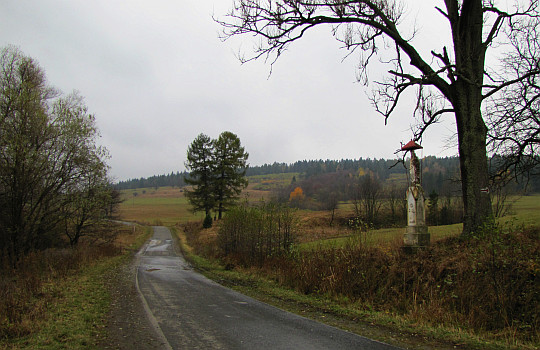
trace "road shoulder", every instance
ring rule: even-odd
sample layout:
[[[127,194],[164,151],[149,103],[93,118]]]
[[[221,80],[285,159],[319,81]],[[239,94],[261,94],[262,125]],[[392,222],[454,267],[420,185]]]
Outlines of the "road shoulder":
[[[147,316],[144,306],[136,287],[136,278],[138,262],[137,254],[133,253],[132,257],[125,263],[121,265],[113,271],[110,271],[110,276],[107,276],[107,283],[111,296],[111,307],[109,312],[105,321],[107,331],[104,339],[100,341],[99,348],[104,349],[115,349],[124,350],[138,349],[142,350],[159,349],[167,349],[160,336],[156,331],[155,327]]]

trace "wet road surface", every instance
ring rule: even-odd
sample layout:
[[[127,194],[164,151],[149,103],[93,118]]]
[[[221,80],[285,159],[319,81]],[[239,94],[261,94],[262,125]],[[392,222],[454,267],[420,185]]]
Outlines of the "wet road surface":
[[[175,253],[170,231],[166,227],[155,226],[153,238],[139,251],[139,264],[137,274],[137,286],[150,319],[168,349],[355,349],[378,350],[398,349],[389,345],[367,339],[293,314],[265,304],[226,288],[193,271],[185,260]]]

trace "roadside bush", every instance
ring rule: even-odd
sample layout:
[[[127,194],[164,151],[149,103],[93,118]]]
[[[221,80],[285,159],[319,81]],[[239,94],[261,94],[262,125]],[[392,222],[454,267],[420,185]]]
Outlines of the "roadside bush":
[[[188,245],[193,251],[197,255],[212,259],[217,259],[220,255],[217,243],[217,227],[219,223],[210,228],[204,229],[203,225],[199,222],[189,222],[181,224],[180,228],[185,234],[186,240]]]
[[[319,294],[363,305],[366,309],[398,314],[420,323],[467,329],[481,333],[488,332],[491,336],[515,345],[527,341],[537,344],[540,340],[540,291],[538,277],[540,273],[540,229],[506,226],[489,225],[476,235],[466,240],[455,237],[441,240],[413,254],[404,253],[400,242],[377,247],[366,243],[364,232],[358,222],[353,226],[358,229],[345,246],[333,248],[323,244],[310,250],[301,250],[293,244],[296,231],[294,216],[290,209],[269,205],[254,207],[243,205],[228,212],[217,233],[213,233],[212,243],[207,239],[202,246],[213,246],[214,257],[219,257],[229,266],[260,267],[259,272],[274,281],[305,294]],[[290,222],[291,234],[285,239],[285,222]]]
[[[263,203],[258,207],[251,207],[246,204],[231,209],[221,224],[218,233],[218,245],[223,257],[236,263],[246,266],[256,265],[260,266],[269,257],[282,255],[289,252],[294,241],[296,233],[296,220],[293,209],[280,205]]]

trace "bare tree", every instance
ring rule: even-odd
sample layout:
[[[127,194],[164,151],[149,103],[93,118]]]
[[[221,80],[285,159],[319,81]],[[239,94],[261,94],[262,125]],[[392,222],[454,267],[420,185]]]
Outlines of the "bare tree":
[[[321,209],[330,211],[331,216],[329,226],[333,226],[335,216],[335,212],[338,208],[339,204],[339,194],[335,191],[328,189],[320,190],[317,196],[321,206]]]
[[[382,204],[383,187],[380,180],[374,175],[368,174],[359,178],[353,196],[353,203],[356,215],[359,217],[363,217],[368,224],[375,224],[378,219],[378,214]]]
[[[493,187],[496,191],[514,179],[526,179],[531,173],[538,175],[540,159],[540,75],[532,74],[540,68],[540,30],[533,20],[514,23],[515,30],[511,35],[510,45],[513,49],[503,58],[503,71],[515,80],[515,84],[505,86],[496,94],[492,97],[486,113],[490,127],[488,134],[488,146],[491,153],[496,154],[492,159],[492,175]],[[492,77],[498,84],[504,84],[504,78],[499,74]]]
[[[331,25],[335,36],[352,52],[359,51],[361,59],[359,79],[367,83],[367,67],[374,56],[386,49],[393,56],[384,62],[389,66],[386,78],[376,82],[372,100],[376,109],[387,121],[407,90],[416,89],[417,102],[414,113],[419,122],[415,134],[415,140],[419,140],[430,125],[438,122],[444,114],[453,114],[456,120],[461,172],[463,200],[465,213],[463,234],[467,235],[481,227],[492,215],[491,202],[488,190],[489,180],[487,149],[488,128],[482,114],[483,103],[489,103],[490,99],[504,90],[520,84],[528,85],[531,78],[540,74],[538,65],[527,70],[505,75],[499,74],[495,80],[494,72],[498,67],[486,68],[488,53],[498,53],[493,47],[506,44],[538,27],[539,17],[538,0],[515,1],[511,4],[489,0],[444,0],[444,7],[435,7],[441,16],[441,29],[446,27],[451,34],[451,40],[432,50],[430,57],[424,57],[411,41],[412,35],[406,36],[407,29],[402,24],[404,12],[404,0],[236,0],[226,19],[217,21],[224,27],[224,38],[244,34],[253,35],[262,39],[252,56],[243,61],[264,58],[274,63],[291,43],[303,37],[306,31],[320,25]]]
[[[406,218],[402,215],[403,211],[401,209],[403,202],[405,202],[406,185],[398,186],[394,183],[390,183],[392,184],[385,189],[386,198],[386,202],[390,213],[390,218],[392,223],[396,223],[400,220]]]

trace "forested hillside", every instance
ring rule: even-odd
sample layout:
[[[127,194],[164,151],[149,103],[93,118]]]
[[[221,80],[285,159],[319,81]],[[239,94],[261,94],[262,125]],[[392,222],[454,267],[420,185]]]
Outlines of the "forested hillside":
[[[129,189],[144,188],[172,186],[173,187],[182,187],[186,185],[183,178],[189,174],[186,172],[172,172],[167,175],[157,175],[146,178],[128,179],[130,180],[122,181],[118,182],[115,186],[117,190]]]
[[[257,166],[250,166],[247,171],[246,176],[265,175],[287,173],[299,173],[299,179],[307,179],[325,174],[349,173],[356,176],[368,173],[373,174],[382,182],[402,176],[406,176],[407,171],[403,164],[396,164],[396,160],[362,158],[358,159],[326,160],[304,160],[289,164],[276,162]],[[421,159],[422,173],[422,181],[424,189],[427,193],[434,191],[438,193],[452,191],[454,195],[459,195],[460,186],[456,184],[460,181],[459,166],[459,159],[455,157],[448,157],[440,158],[432,156]],[[186,185],[184,179],[188,172],[173,172],[167,175],[158,175],[147,178],[132,179],[125,181],[121,181],[116,184],[117,189],[129,189],[170,186],[177,187],[182,187]],[[540,176],[536,175],[526,179],[522,179],[517,183],[511,183],[512,191],[534,193],[540,192]]]

